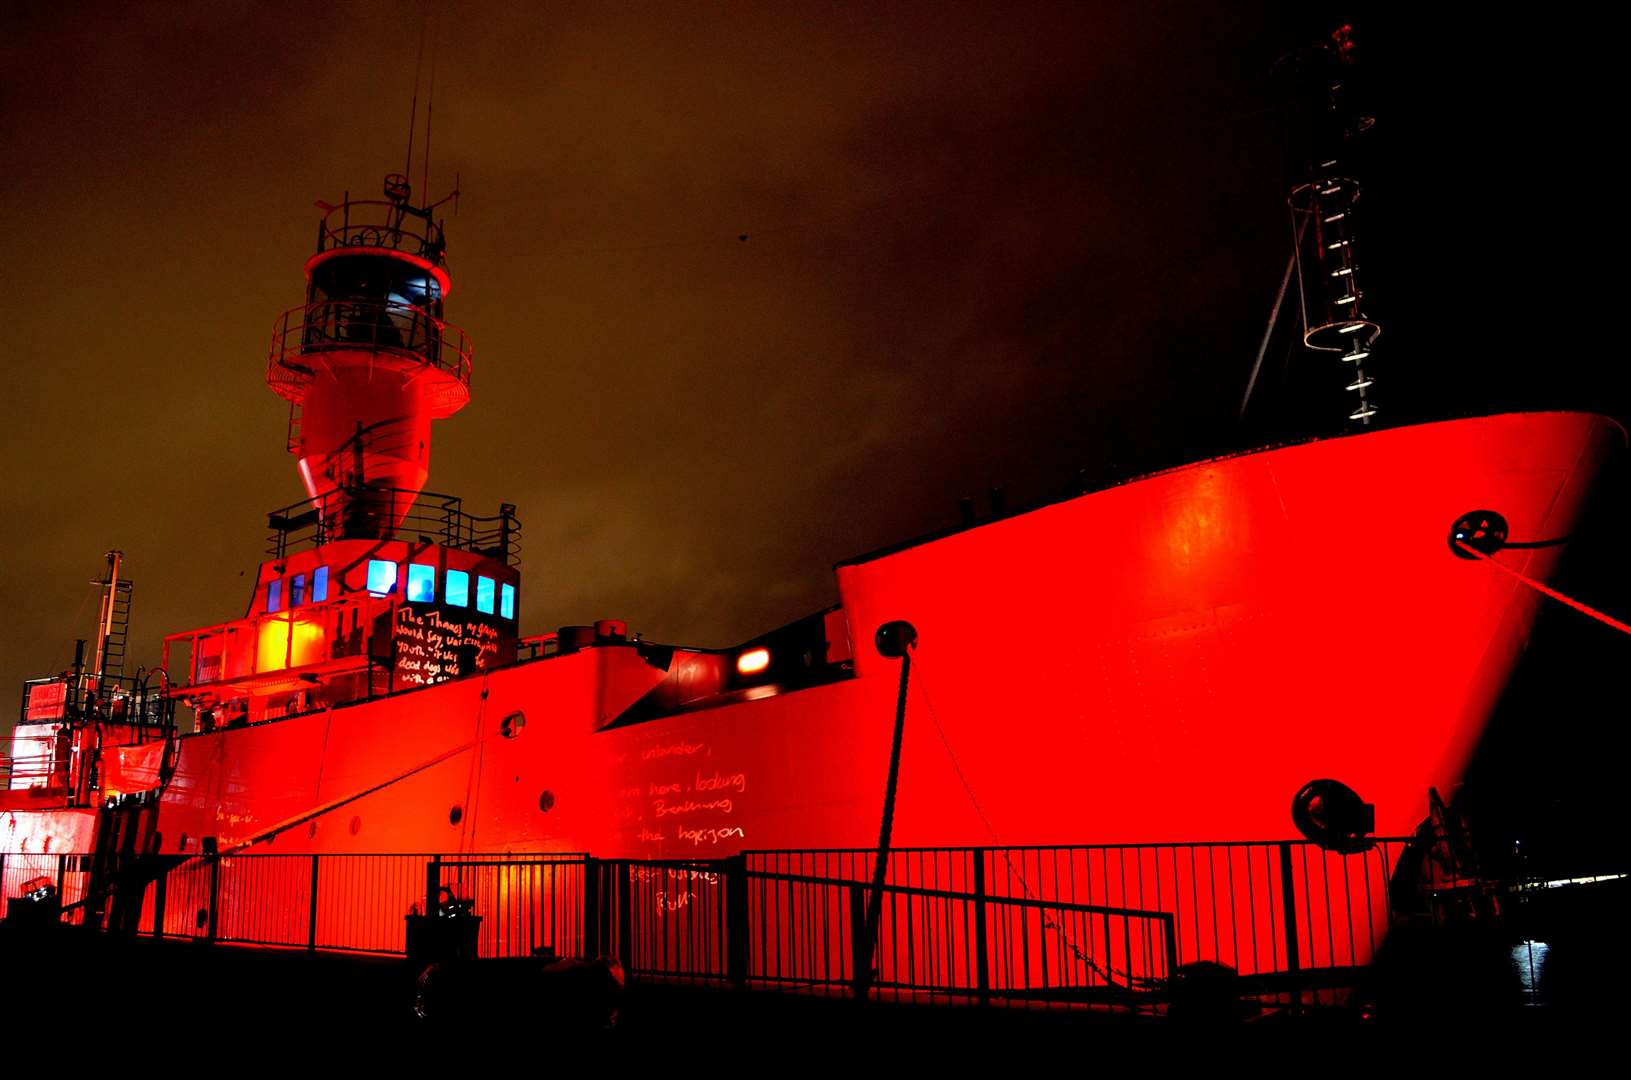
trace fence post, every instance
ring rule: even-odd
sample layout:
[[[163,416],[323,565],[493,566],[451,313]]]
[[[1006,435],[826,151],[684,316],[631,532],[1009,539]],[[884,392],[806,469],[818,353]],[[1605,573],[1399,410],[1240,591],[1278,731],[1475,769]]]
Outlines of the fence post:
[[[307,948],[308,952],[315,952],[317,935],[319,855],[314,853],[311,857],[309,908],[308,913],[308,937]]]
[[[218,927],[219,871],[221,858],[217,855],[211,857],[210,866],[209,903],[207,911],[207,919],[206,940],[211,944],[216,943]]]
[[[633,918],[631,898],[631,865],[628,861],[616,860],[608,864],[616,875],[615,888],[616,899],[617,953],[619,961],[626,973],[633,974]]]
[[[977,1000],[979,1005],[987,1007],[990,1003],[989,966],[988,950],[989,946],[985,865],[986,849],[978,848],[973,851],[974,859],[973,874],[974,918]]]
[[[600,886],[602,867],[600,860],[586,856],[583,862],[583,900],[581,957],[589,961],[606,954],[607,950],[602,947],[602,898]]]
[[[851,928],[853,992],[857,1000],[866,1000],[871,977],[873,942],[867,931],[867,908],[865,888],[861,886],[849,886],[849,911]]]
[[[60,853],[57,858],[56,893],[59,901],[64,899],[65,875],[66,860],[68,856]]]
[[[1279,847],[1279,857],[1287,972],[1290,977],[1291,1007],[1295,1010],[1300,1010],[1301,996],[1299,972],[1300,968],[1296,914],[1295,882],[1291,842],[1280,842]]]
[[[426,867],[425,886],[425,900],[424,913],[427,918],[433,918],[437,913],[437,904],[440,886],[441,855],[432,856]]]
[[[725,886],[726,953],[727,974],[730,982],[738,990],[746,987],[749,969],[749,950],[751,939],[748,921],[749,894],[746,855],[738,854],[724,860]]]
[[[153,930],[153,934],[156,939],[162,939],[165,935],[165,919],[167,896],[167,887],[169,868],[165,866],[161,858],[159,864],[160,871],[154,883]]]

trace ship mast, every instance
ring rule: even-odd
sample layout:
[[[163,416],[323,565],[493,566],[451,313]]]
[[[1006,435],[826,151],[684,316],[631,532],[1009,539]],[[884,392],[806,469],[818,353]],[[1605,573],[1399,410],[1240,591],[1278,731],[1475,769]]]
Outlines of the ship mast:
[[[121,577],[123,552],[118,549],[105,552],[106,570],[102,579],[92,583],[101,586],[102,593],[93,665],[88,681],[97,695],[106,676],[117,678],[123,675],[129,617],[133,586],[129,579]]]
[[[1361,285],[1357,225],[1361,186],[1351,174],[1356,141],[1373,126],[1373,118],[1358,114],[1349,84],[1356,52],[1352,26],[1342,25],[1320,46],[1288,56],[1293,117],[1299,120],[1307,142],[1301,149],[1306,164],[1287,201],[1293,217],[1294,250],[1303,343],[1310,350],[1336,354],[1345,365],[1353,365],[1346,390],[1358,396],[1348,420],[1367,427],[1378,411],[1367,393],[1375,381],[1363,372],[1382,327],[1363,311],[1365,292]]]
[[[107,567],[106,575],[100,583],[103,589],[96,642],[96,650],[93,667],[93,677],[98,680],[102,678],[114,618],[113,601],[119,586],[119,573],[123,552],[113,550],[106,553]]]
[[[1346,420],[1368,427],[1378,411],[1369,392],[1375,380],[1364,371],[1382,327],[1366,313],[1357,230],[1362,190],[1354,166],[1358,141],[1375,124],[1372,117],[1359,113],[1351,84],[1356,52],[1352,26],[1344,24],[1318,45],[1283,56],[1272,72],[1281,97],[1287,160],[1299,163],[1292,174],[1287,202],[1292,217],[1292,250],[1239,407],[1238,418],[1245,419],[1291,284],[1295,277],[1300,336],[1304,349],[1334,354],[1351,367],[1344,390],[1356,395]]]

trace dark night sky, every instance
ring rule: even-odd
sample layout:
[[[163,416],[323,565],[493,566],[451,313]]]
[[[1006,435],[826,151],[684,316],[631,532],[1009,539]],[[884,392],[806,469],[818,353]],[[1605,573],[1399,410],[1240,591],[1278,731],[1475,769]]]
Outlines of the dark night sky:
[[[1006,484],[1011,505],[1062,493],[1075,475],[1157,465],[1275,434],[1341,427],[1336,365],[1305,355],[1271,378],[1262,414],[1244,431],[1232,419],[1287,251],[1283,169],[1266,74],[1276,57],[1326,24],[1308,5],[1243,2],[1179,4],[435,4],[434,193],[461,176],[465,196],[448,229],[455,286],[447,312],[477,343],[473,405],[436,429],[430,485],[484,512],[511,500],[525,521],[523,624],[529,631],[617,616],[652,638],[722,646],[834,601],[832,562],[955,522],[957,497]],[[74,637],[90,636],[102,550],[123,547],[136,588],[134,661],[156,662],[160,634],[241,615],[263,543],[265,511],[303,495],[283,443],[287,411],[261,379],[272,320],[301,301],[319,199],[377,191],[382,173],[400,169],[423,5],[211,3],[128,6],[6,3],[0,10],[0,296],[11,419],[1,430],[0,687],[67,665]],[[1356,11],[1379,122],[1367,158],[1372,310],[1387,327],[1373,372],[1387,420],[1517,405],[1581,405],[1624,417],[1626,399],[1604,365],[1613,285],[1592,280],[1591,206],[1605,199],[1578,174],[1613,107],[1608,38],[1546,26],[1433,25]]]

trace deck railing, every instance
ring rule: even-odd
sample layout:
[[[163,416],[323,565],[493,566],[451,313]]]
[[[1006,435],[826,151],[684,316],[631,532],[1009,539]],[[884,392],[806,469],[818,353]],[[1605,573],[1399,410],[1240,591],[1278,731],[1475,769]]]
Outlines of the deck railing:
[[[460,328],[410,304],[363,300],[325,300],[284,311],[274,325],[268,355],[268,379],[277,392],[298,400],[296,388],[310,382],[322,368],[326,353],[362,349],[419,364],[440,377],[430,380],[431,403],[438,415],[448,415],[469,401],[473,345]]]
[[[920,849],[891,851],[875,932],[865,932],[875,852],[856,850],[756,851],[718,860],[606,860],[583,854],[489,855],[245,854],[150,858],[98,876],[102,893],[92,893],[89,855],[0,855],[0,916],[27,883],[50,879],[66,904],[66,918],[148,935],[296,949],[408,954],[407,916],[446,912],[452,904],[479,921],[474,940],[477,957],[614,955],[633,978],[928,1000],[1034,1005],[1134,1002],[1160,996],[1183,967],[1206,960],[1233,968],[1253,990],[1292,1000],[1368,964],[1390,926],[1488,902],[1487,889],[1426,858],[1405,873],[1422,873],[1425,889],[1404,889],[1393,880],[1408,841],[1396,838],[1347,856],[1301,841],[1225,844]]]
[[[501,504],[497,514],[483,517],[465,512],[460,498],[444,494],[380,487],[340,489],[268,512],[267,555],[280,560],[295,551],[314,548],[353,534],[371,539],[421,540],[498,559],[508,565],[519,566],[521,526],[512,504]],[[348,528],[345,511],[355,511],[360,520],[355,531]]]

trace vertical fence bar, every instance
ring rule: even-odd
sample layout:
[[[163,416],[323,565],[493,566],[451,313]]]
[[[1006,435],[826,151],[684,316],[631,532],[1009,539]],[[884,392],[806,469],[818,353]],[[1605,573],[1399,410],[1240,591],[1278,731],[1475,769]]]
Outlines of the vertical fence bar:
[[[209,887],[207,915],[206,940],[213,945],[217,939],[218,919],[219,879],[220,860],[218,856],[212,856],[210,860]]]
[[[602,901],[601,878],[603,863],[597,859],[586,857],[583,863],[583,896],[582,931],[583,939],[581,954],[584,959],[593,959],[608,952],[602,945]]]
[[[1290,980],[1291,1004],[1293,1009],[1300,1009],[1301,1001],[1298,936],[1296,915],[1295,880],[1291,846],[1290,842],[1280,842],[1279,849],[1280,877],[1286,952],[1286,965]]]
[[[441,855],[434,855],[426,865],[425,878],[425,900],[424,913],[427,918],[433,918],[437,913],[437,904],[440,887],[441,867]]]
[[[168,880],[170,867],[162,867],[154,882],[153,927],[153,936],[157,939],[163,939],[165,935],[165,924]]]
[[[873,946],[873,936],[868,933],[866,913],[867,907],[865,893],[860,886],[850,886],[849,891],[849,912],[851,927],[852,955],[852,986],[855,997],[860,1001],[866,998],[871,969]]]
[[[316,947],[318,912],[319,865],[320,855],[312,854],[310,858],[310,885],[309,890],[307,952],[315,952]]]
[[[972,889],[974,896],[974,937],[976,986],[978,1005],[990,1006],[990,978],[988,952],[988,932],[985,869],[986,849],[980,848],[973,851]]]
[[[625,971],[630,974],[634,972],[633,924],[631,886],[631,865],[625,861],[613,861],[606,864],[616,876],[615,891],[617,908],[616,915],[618,959]]]
[[[723,864],[725,894],[726,954],[726,972],[731,985],[740,990],[746,986],[749,961],[748,891],[746,857],[739,854],[725,860]]]

